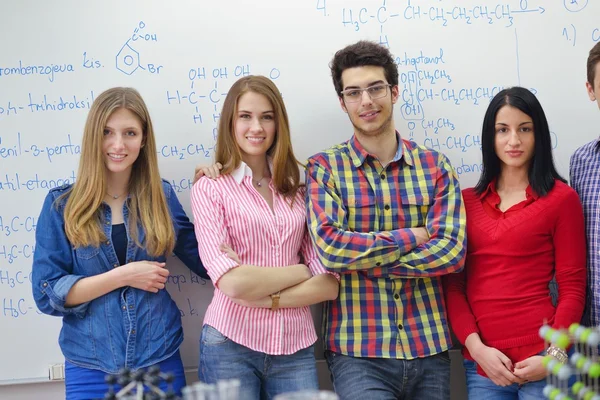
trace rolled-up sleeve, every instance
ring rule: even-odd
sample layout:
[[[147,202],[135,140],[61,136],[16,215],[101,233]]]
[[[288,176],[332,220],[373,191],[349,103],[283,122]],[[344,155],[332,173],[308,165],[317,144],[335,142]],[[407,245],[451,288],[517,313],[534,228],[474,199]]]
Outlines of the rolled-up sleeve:
[[[231,240],[225,222],[225,212],[220,194],[217,189],[215,182],[209,178],[203,177],[193,186],[191,193],[191,201],[195,231],[198,243],[198,250],[208,274],[214,285],[217,285],[218,280],[226,273],[232,269],[238,267],[238,263],[233,260],[220,250],[221,244],[227,244],[231,245]]]
[[[168,204],[173,221],[176,234],[176,241],[174,251],[175,255],[191,270],[199,276],[205,279],[210,279],[200,258],[198,251],[198,244],[193,225],[187,216],[172,187],[169,183],[165,182],[163,184]]]
[[[55,316],[75,315],[80,318],[84,317],[90,302],[81,304],[75,307],[65,307],[66,297],[74,284],[85,276],[72,274],[73,266],[73,260],[72,247],[66,236],[64,229],[64,219],[62,213],[55,204],[55,196],[51,191],[46,197],[36,226],[36,246],[33,259],[32,272],[32,281],[33,296],[37,306],[41,312]]]

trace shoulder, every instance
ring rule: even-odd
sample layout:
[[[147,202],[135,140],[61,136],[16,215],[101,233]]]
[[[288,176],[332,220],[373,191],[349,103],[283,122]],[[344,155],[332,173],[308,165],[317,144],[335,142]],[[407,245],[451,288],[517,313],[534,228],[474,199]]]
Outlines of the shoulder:
[[[56,197],[58,197],[66,193],[72,188],[73,184],[65,184],[60,186],[53,188],[49,190],[49,195]]]
[[[341,158],[349,157],[348,141],[335,145],[327,149],[315,154],[308,159],[307,163],[307,167],[310,167],[316,164],[326,166],[334,164],[335,160]]]
[[[555,180],[554,188],[544,197],[547,197],[549,201],[559,205],[565,203],[575,202],[580,203],[579,197],[576,191],[571,187],[565,183],[559,180]]]
[[[471,187],[469,188],[463,189],[461,192],[463,197],[466,199],[467,198],[474,198],[478,197],[477,193],[475,192],[475,188]]]
[[[191,195],[192,201],[199,201],[203,199],[209,199],[213,201],[219,201],[223,195],[223,193],[233,190],[232,184],[237,184],[232,176],[228,174],[219,176],[217,179],[213,179],[206,176],[201,177],[193,186],[191,190]]]
[[[50,189],[46,197],[46,203],[55,205],[59,208],[63,208],[66,204],[68,197],[69,193],[73,186],[73,184],[66,184]]]
[[[578,161],[583,161],[593,156],[598,154],[599,149],[598,146],[599,144],[598,139],[596,139],[587,143],[575,150],[575,151],[571,157],[571,162]]]
[[[418,160],[422,165],[432,165],[441,166],[446,165],[450,166],[450,160],[442,153],[438,151],[428,148],[413,141],[409,140],[403,139],[403,141],[405,148],[410,154],[414,160]]]
[[[164,192],[167,197],[167,199],[170,198],[171,194],[174,194],[174,190],[171,183],[165,179],[163,178],[161,178],[162,187]]]

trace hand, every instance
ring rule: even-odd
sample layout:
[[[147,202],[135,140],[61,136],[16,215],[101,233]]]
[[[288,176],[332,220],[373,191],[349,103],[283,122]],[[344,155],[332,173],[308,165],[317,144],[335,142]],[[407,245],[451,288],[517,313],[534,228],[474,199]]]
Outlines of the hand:
[[[196,165],[193,182],[194,183],[203,176],[206,176],[214,180],[220,176],[220,170],[224,167],[218,162],[210,166],[200,165]]]
[[[260,299],[254,300],[244,300],[232,298],[229,299],[234,303],[245,307],[254,308],[271,308],[272,302],[270,296],[268,296]]]
[[[150,292],[156,293],[160,290],[165,288],[165,284],[169,275],[169,271],[165,268],[166,263],[162,262],[148,261],[138,261],[136,262],[128,263],[116,269],[121,272],[125,285]]]
[[[542,364],[543,357],[538,355],[530,357],[515,364],[514,369],[514,375],[518,377],[524,381],[537,381],[543,379],[547,376],[547,371]]]
[[[415,237],[417,241],[417,246],[418,246],[425,243],[430,240],[429,239],[430,237],[428,232],[426,228],[424,227],[419,227],[415,228],[410,228],[410,229],[415,236]]]
[[[225,253],[228,257],[234,261],[239,265],[243,265],[242,264],[237,254],[229,245],[225,244],[221,244],[220,246],[220,250]]]
[[[512,372],[513,365],[509,358],[497,349],[481,344],[475,352],[469,352],[477,364],[481,367],[488,377],[498,386],[508,386],[514,383],[521,384],[525,382],[520,378],[516,376]]]

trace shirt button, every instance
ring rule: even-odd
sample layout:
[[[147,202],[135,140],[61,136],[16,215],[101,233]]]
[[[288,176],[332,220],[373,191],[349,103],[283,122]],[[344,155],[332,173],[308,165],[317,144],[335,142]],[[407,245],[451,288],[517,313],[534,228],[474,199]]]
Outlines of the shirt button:
[[[107,240],[105,243],[106,245],[110,245],[110,241]]]
[[[135,329],[133,329],[132,331],[131,329],[131,334],[135,334]]]
[[[130,305],[129,308],[132,309],[135,307],[132,305]]]
[[[116,268],[120,265],[116,263],[112,265],[114,266],[112,267]]]
[[[403,330],[403,325],[402,324],[398,324],[398,326],[399,330]]]
[[[126,310],[126,306],[123,306],[122,309],[125,310]]]
[[[383,172],[380,176],[380,177],[382,180],[386,178],[386,176]]]
[[[387,203],[384,207],[385,210],[390,210],[390,205],[387,205]]]
[[[48,285],[47,281],[46,283],[45,281],[42,285],[43,287],[47,287]]]
[[[394,298],[397,299],[401,298],[400,297],[399,294],[394,294]]]
[[[110,221],[106,221],[105,223],[106,225],[110,225]]]

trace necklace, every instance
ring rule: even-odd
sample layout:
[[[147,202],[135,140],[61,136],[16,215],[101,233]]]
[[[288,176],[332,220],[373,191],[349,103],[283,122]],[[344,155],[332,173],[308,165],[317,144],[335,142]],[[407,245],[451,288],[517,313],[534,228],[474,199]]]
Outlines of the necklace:
[[[254,178],[252,179],[255,184],[259,187],[262,187],[262,181],[264,178],[264,174],[260,179],[256,180]]]
[[[113,195],[107,192],[106,191],[106,195],[107,195],[116,200],[117,199],[124,195],[127,192],[117,195]]]

